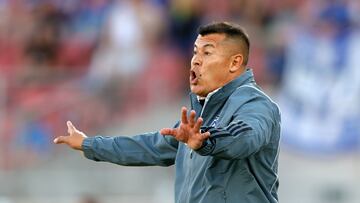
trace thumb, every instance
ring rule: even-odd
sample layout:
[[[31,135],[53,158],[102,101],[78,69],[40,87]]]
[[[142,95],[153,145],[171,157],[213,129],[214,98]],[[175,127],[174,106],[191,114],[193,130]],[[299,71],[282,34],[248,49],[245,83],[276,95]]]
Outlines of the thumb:
[[[67,121],[68,132],[70,135],[74,133],[76,130],[76,129],[72,123],[71,121]]]
[[[210,138],[210,132],[206,132],[202,134],[202,136],[204,140]]]
[[[53,142],[56,144],[58,144],[67,143],[68,141],[68,137],[70,136],[60,136],[56,138],[55,138]]]
[[[164,128],[160,130],[160,134],[165,135],[171,135],[175,136],[176,134],[176,129],[168,128]]]

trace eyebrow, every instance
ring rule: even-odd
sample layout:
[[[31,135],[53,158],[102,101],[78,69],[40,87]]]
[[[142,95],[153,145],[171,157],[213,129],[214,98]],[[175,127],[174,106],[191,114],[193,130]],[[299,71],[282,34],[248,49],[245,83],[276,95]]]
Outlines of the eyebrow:
[[[214,48],[216,47],[212,44],[206,44],[202,47],[205,48],[210,47]],[[196,44],[193,46],[196,48],[198,48]]]

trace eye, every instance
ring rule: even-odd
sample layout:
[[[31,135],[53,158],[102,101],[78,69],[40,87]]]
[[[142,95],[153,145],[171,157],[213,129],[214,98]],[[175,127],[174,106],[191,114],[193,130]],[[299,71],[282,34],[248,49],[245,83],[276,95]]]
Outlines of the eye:
[[[197,53],[197,51],[195,49],[193,52],[193,55],[196,55]]]
[[[211,53],[207,51],[205,51],[204,54],[205,55],[209,56],[210,54],[211,56]]]

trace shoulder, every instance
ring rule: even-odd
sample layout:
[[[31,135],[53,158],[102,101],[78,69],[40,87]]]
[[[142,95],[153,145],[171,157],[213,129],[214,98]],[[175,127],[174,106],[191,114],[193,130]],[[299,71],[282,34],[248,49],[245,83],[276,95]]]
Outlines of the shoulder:
[[[280,116],[280,111],[278,106],[260,87],[255,84],[246,84],[236,88],[229,98],[229,102],[233,105],[237,106],[239,108],[245,105],[250,108],[255,110],[264,110],[271,111],[276,116]]]

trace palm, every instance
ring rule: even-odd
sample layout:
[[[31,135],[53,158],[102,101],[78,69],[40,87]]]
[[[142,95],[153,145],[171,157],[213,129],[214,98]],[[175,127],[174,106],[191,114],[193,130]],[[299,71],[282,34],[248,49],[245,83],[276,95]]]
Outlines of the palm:
[[[160,134],[173,136],[177,140],[187,144],[190,148],[195,150],[201,147],[203,143],[210,135],[208,132],[204,133],[199,132],[203,121],[202,118],[198,118],[195,122],[195,118],[196,114],[195,111],[191,110],[189,118],[187,116],[187,109],[183,106],[182,111],[181,122],[178,128],[175,129],[165,128],[160,131]]]

